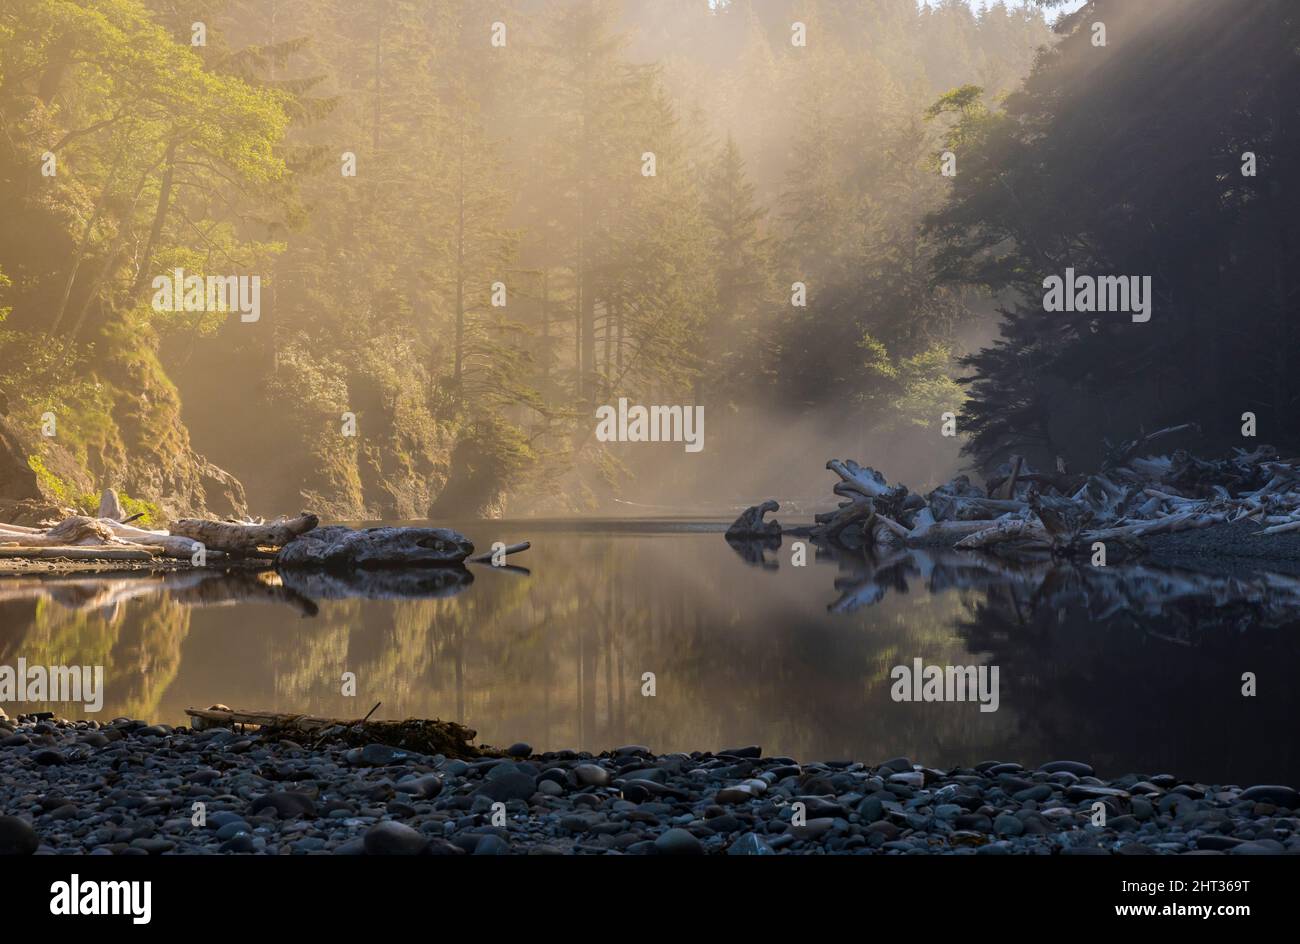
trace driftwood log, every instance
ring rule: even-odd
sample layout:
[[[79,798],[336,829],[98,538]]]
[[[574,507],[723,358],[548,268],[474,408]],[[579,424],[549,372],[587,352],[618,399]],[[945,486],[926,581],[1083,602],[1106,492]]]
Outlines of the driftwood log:
[[[315,743],[330,740],[338,740],[355,747],[376,743],[428,755],[440,754],[453,758],[476,758],[496,754],[471,744],[478,732],[455,722],[421,719],[408,719],[400,721],[370,720],[370,716],[353,720],[287,713],[234,711],[220,704],[207,709],[186,708],[195,730],[217,727],[256,726],[264,737],[299,739],[310,739]]]
[[[64,559],[82,561],[145,561],[160,556],[195,560],[201,548],[207,560],[231,557],[272,560],[287,573],[297,570],[328,570],[345,577],[348,571],[439,567],[449,571],[441,576],[413,574],[410,579],[316,580],[312,595],[326,596],[367,595],[388,598],[408,596],[444,596],[460,591],[473,580],[462,564],[494,563],[496,556],[518,554],[530,548],[530,541],[519,542],[475,555],[473,545],[466,536],[450,529],[397,527],[355,529],[342,526],[318,527],[318,517],[308,513],[269,522],[180,519],[166,531],[152,531],[121,520],[120,500],[112,489],[106,489],[101,497],[99,518],[75,514],[49,529],[0,523],[0,558]],[[506,565],[500,569],[527,574],[527,569]]]
[[[190,558],[199,545],[194,540],[160,531],[150,531],[107,518],[91,518],[87,516],[71,516],[53,527],[42,529],[0,523],[0,549],[6,550],[5,557],[63,558],[80,561],[141,560],[160,555],[178,558]],[[60,553],[71,546],[78,549],[76,553]],[[223,553],[213,550],[209,556],[220,558]]]
[[[918,547],[932,545],[940,545],[950,547],[956,542],[969,535],[976,533],[989,527],[990,521],[981,519],[959,520],[936,520],[932,510],[928,507],[921,510],[916,514],[912,529],[907,534],[906,543],[910,546]]]
[[[111,561],[153,561],[160,555],[162,550],[154,548],[121,546],[27,546],[19,547],[0,544],[0,559],[22,559],[65,560],[82,562]]]
[[[278,520],[270,523],[247,523],[227,522],[198,519],[181,519],[172,523],[170,527],[171,534],[187,537],[202,543],[207,548],[239,553],[254,553],[263,548],[280,548],[317,527],[319,520],[315,514],[302,514],[295,518]]]
[[[87,516],[76,515],[66,519],[48,530],[40,531],[32,529],[10,530],[11,526],[0,526],[0,544],[12,544],[25,547],[64,546],[83,544],[111,544],[114,536],[108,524]]]
[[[340,575],[355,569],[414,568],[442,567],[450,571],[442,577],[422,576],[382,581],[318,580],[320,596],[345,596],[361,587],[362,595],[389,597],[448,595],[466,587],[473,579],[461,564],[493,563],[496,556],[518,554],[530,548],[530,541],[519,542],[475,555],[473,545],[466,536],[450,529],[393,527],[354,529],[342,526],[318,527],[318,518],[311,513],[271,522],[182,519],[173,523],[169,531],[153,531],[119,520],[122,513],[116,494],[108,488],[100,500],[101,518],[75,514],[49,529],[0,523],[0,558],[63,559],[81,561],[146,561],[161,556],[192,560],[201,548],[208,560],[232,557],[273,560],[287,572],[295,570],[331,570]],[[507,565],[501,569],[527,574],[525,569]]]

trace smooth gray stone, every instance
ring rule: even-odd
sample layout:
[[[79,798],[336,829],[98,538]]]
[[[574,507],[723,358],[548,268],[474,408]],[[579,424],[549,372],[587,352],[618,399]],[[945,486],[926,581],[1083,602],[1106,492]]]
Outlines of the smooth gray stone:
[[[442,779],[435,774],[429,774],[424,776],[409,780],[404,780],[394,785],[395,791],[427,799],[435,798],[440,794],[443,786]]]
[[[699,839],[689,832],[680,828],[671,828],[655,840],[654,846],[659,855],[701,855],[704,851]]]
[[[509,770],[503,774],[485,782],[474,792],[495,801],[527,800],[537,792],[537,781],[535,777],[518,770]]]
[[[1017,836],[1024,832],[1024,823],[1016,817],[1006,813],[1002,813],[997,816],[994,821],[994,830],[998,835],[1012,837]]]
[[[1228,850],[1230,855],[1280,855],[1286,852],[1285,847],[1275,840],[1250,840],[1242,843]]]
[[[274,809],[281,819],[296,819],[304,817],[313,817],[317,815],[315,803],[312,797],[304,793],[287,791],[263,795],[253,802],[251,811],[255,814],[264,809]]]
[[[40,840],[31,824],[23,818],[12,816],[0,816],[0,855],[31,855],[40,847]]]
[[[573,774],[579,784],[583,786],[607,786],[611,780],[609,772],[600,766],[593,764],[579,764],[573,768]]]
[[[1290,809],[1300,809],[1300,792],[1291,787],[1279,785],[1257,785],[1249,788],[1241,794],[1240,799],[1258,802],[1265,802]]]
[[[410,827],[393,821],[384,821],[375,824],[366,833],[364,839],[364,851],[370,855],[417,855],[424,851],[428,844],[428,838]]]

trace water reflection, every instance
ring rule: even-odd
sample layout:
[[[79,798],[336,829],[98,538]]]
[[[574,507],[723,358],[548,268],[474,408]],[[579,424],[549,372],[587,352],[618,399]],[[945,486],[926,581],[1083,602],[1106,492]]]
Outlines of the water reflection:
[[[462,524],[479,547],[527,533],[529,575],[493,569],[371,573],[355,578],[241,572],[0,579],[0,663],[104,664],[107,690],[103,718],[123,713],[181,724],[186,706],[222,702],[244,708],[355,716],[381,700],[380,716],[450,717],[466,722],[489,744],[526,740],[539,749],[647,743],[660,750],[689,750],[752,743],[805,759],[876,758],[906,754],[938,766],[1001,757],[1030,763],[1067,755],[1091,760],[1105,773],[1170,771],[1211,779],[1296,782],[1300,767],[1289,731],[1297,708],[1291,681],[1300,665],[1291,579],[1274,575],[1218,576],[1152,568],[1008,563],[974,555],[901,553],[882,557],[814,549],[807,567],[790,567],[790,548],[763,547],[757,556],[727,544],[714,526],[558,525]],[[974,704],[897,704],[889,698],[889,668],[918,657],[931,664],[999,664],[1002,708],[982,715]],[[1241,673],[1258,674],[1259,696],[1241,696]],[[357,674],[356,699],[340,695],[342,673]],[[642,695],[645,673],[655,673],[655,696]]]

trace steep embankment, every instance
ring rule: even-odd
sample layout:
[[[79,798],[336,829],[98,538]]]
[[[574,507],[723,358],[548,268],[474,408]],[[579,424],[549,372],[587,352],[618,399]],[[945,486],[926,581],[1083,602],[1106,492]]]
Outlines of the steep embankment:
[[[278,339],[260,325],[233,325],[210,340],[191,357],[186,345],[164,344],[162,360],[179,388],[184,421],[201,451],[236,474],[247,489],[249,505],[264,515],[310,510],[329,520],[399,520],[425,518],[448,477],[455,427],[434,414],[434,384],[424,363],[398,339],[382,338],[346,356],[326,356],[306,338]]]
[[[97,507],[99,490],[114,487],[123,495],[127,512],[145,512],[147,524],[196,514],[241,515],[248,513],[243,487],[237,479],[195,451],[182,419],[179,394],[157,360],[153,339],[125,326],[102,337],[95,369],[85,383],[69,384],[65,396],[0,403],[0,519],[14,523],[32,523],[74,510],[90,511]]]

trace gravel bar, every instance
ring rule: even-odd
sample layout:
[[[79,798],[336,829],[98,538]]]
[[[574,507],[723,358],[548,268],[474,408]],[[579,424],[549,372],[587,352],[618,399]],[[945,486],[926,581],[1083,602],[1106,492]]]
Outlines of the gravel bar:
[[[1000,761],[938,771],[899,757],[874,766],[851,762],[799,763],[789,757],[766,757],[756,745],[720,751],[655,755],[648,747],[631,745],[597,755],[567,751],[536,753],[526,743],[466,759],[416,754],[377,743],[355,748],[337,741],[312,748],[284,739],[222,728],[201,731],[125,719],[105,723],[59,720],[45,713],[6,720],[0,712],[0,854],[396,854],[491,855],[518,854],[766,855],[773,854],[1034,854],[1300,854],[1300,793],[1284,785],[1241,786],[1189,782],[1168,774],[1136,774],[1102,780],[1086,762],[1062,759],[1032,769]]]

